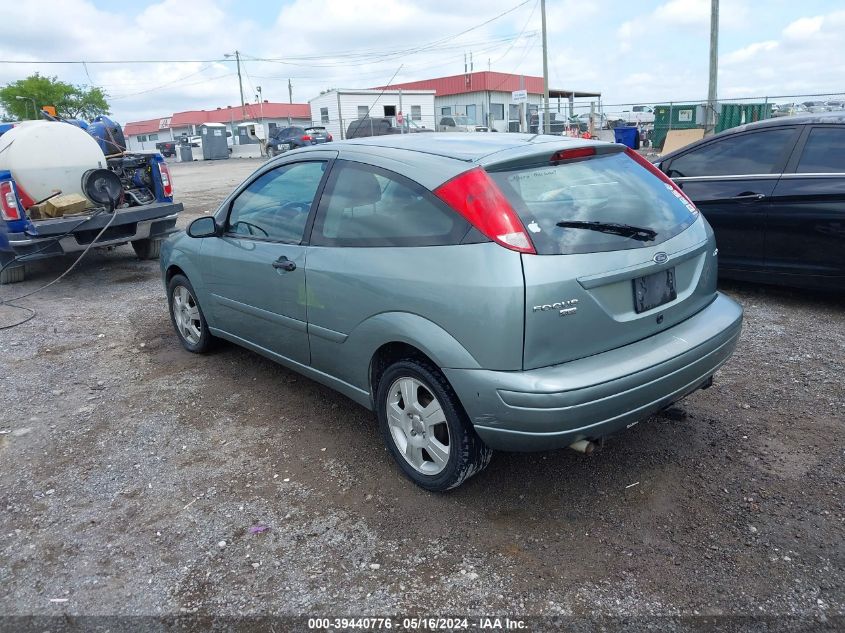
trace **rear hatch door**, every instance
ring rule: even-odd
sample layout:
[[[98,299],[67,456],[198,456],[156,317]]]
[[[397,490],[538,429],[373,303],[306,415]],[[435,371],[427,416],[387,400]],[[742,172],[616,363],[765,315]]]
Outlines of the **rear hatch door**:
[[[556,153],[484,166],[520,216],[538,254],[522,254],[525,287],[524,368],[531,369],[582,358],[641,340],[688,318],[706,306],[715,296],[715,266],[712,232],[692,205],[675,190],[624,152],[620,146],[602,145],[594,156],[588,151],[569,154]]]

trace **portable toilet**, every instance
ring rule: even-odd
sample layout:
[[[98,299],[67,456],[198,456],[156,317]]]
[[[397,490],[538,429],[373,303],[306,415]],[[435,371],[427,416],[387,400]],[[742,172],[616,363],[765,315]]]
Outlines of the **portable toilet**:
[[[260,125],[255,122],[244,122],[238,124],[237,128],[238,134],[238,145],[258,144],[260,139],[259,129]]]
[[[202,152],[204,160],[227,159],[229,155],[226,131],[226,125],[219,123],[206,123],[199,126],[199,131],[202,141]]]

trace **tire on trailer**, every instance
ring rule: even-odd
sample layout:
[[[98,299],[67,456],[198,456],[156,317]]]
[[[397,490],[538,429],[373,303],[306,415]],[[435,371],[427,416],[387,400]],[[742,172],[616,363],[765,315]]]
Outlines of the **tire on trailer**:
[[[11,266],[4,268],[0,274],[0,284],[4,285],[9,284],[23,282],[25,278],[25,265],[18,265],[16,266]]]
[[[425,489],[439,492],[454,488],[481,471],[490,463],[493,451],[485,445],[474,429],[453,389],[439,369],[428,362],[417,358],[405,358],[388,367],[379,380],[375,401],[377,415],[383,439],[400,468],[413,482]]]
[[[158,239],[147,238],[147,239],[136,240],[131,242],[133,248],[138,258],[144,260],[159,259],[162,240]]]

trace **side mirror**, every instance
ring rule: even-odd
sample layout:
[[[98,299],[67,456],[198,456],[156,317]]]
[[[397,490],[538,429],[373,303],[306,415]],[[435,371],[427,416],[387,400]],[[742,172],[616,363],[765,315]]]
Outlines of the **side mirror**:
[[[189,225],[186,232],[189,237],[198,238],[215,237],[219,235],[219,228],[214,217],[210,216],[205,216],[196,219]]]

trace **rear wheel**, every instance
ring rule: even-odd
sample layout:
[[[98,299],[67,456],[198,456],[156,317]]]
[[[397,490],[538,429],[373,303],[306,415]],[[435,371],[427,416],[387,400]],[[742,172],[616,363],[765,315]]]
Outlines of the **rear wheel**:
[[[439,370],[427,362],[409,358],[391,365],[380,378],[376,397],[377,413],[383,438],[397,463],[404,473],[419,486],[432,491],[444,491],[458,486],[488,465],[493,453],[476,434],[451,386]]]
[[[209,331],[203,312],[197,301],[195,291],[186,277],[182,275],[174,275],[168,284],[168,296],[171,319],[181,343],[187,350],[196,353],[203,353],[211,347],[214,338]]]
[[[146,239],[136,240],[131,242],[133,248],[138,258],[144,260],[159,259],[162,240],[160,239],[151,239]]]

